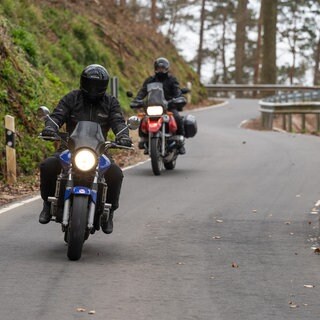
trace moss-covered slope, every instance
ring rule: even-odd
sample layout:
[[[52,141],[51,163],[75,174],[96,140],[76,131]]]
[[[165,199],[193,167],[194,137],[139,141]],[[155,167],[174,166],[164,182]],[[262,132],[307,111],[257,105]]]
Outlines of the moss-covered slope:
[[[193,86],[193,102],[198,102],[205,93],[197,76],[178,54],[174,46],[148,25],[135,22],[130,11],[121,10],[109,1],[85,0],[61,1],[29,0],[1,0],[0,5],[0,120],[7,114],[14,116],[16,120],[17,140],[18,174],[32,174],[40,160],[51,151],[50,146],[37,139],[37,135],[42,125],[34,118],[39,105],[46,105],[52,109],[61,97],[70,90],[79,87],[79,75],[85,66],[92,63],[98,63],[106,66],[111,75],[119,77],[119,99],[125,112],[130,113],[125,93],[128,89],[136,92],[146,76],[151,75],[154,58],[165,55],[172,63],[172,71],[178,78],[183,87],[189,80]],[[4,179],[4,147],[0,157],[0,179]],[[4,146],[4,128],[0,125],[0,144]]]

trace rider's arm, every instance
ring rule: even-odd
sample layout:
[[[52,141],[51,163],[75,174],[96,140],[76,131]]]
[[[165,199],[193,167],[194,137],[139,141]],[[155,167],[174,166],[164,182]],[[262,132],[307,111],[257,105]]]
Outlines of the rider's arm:
[[[146,79],[143,84],[142,88],[139,90],[137,95],[134,100],[142,100],[146,97],[148,92],[147,90],[147,86],[150,82],[150,79],[153,77],[150,77]]]
[[[172,91],[172,97],[176,98],[181,96],[182,94],[178,80],[174,77],[172,75],[171,83],[172,81],[171,85]]]
[[[109,123],[112,130],[114,134],[116,134],[123,129],[126,125],[125,119],[121,110],[121,108],[119,102],[115,97],[111,97],[110,104]],[[129,136],[129,130],[127,129],[122,132],[122,134]]]
[[[60,127],[65,123],[67,119],[69,114],[70,106],[73,100],[73,92],[70,92],[61,99],[56,107],[50,116],[58,125]],[[46,121],[46,126],[53,127],[54,127],[54,124],[49,120]]]

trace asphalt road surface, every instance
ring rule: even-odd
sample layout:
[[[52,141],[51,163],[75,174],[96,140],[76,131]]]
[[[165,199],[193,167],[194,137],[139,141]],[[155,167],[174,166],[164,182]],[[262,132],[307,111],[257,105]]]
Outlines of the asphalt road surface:
[[[198,122],[198,134],[186,142],[187,154],[178,159],[176,169],[155,177],[152,173],[150,162],[126,170],[120,207],[116,214],[113,235],[106,235],[101,232],[94,235],[85,243],[81,260],[76,262],[68,261],[60,224],[39,225],[38,220],[41,202],[37,200],[0,214],[0,320],[70,320],[74,319],[119,320],[186,320],[190,319],[217,320],[320,319],[320,256],[314,253],[319,235],[319,215],[314,210],[320,195],[320,139],[314,136],[249,130],[240,128],[241,121],[259,116],[258,101],[242,100],[231,100],[225,106],[193,112]]]

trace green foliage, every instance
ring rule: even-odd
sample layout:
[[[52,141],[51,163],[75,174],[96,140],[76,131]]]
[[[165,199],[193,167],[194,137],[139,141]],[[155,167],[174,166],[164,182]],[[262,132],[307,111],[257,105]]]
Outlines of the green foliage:
[[[40,161],[54,151],[53,145],[37,138],[38,134],[43,127],[43,123],[36,120],[36,111],[39,105],[46,105],[52,110],[62,96],[71,90],[79,87],[79,76],[84,67],[89,64],[96,63],[106,66],[112,78],[117,75],[119,81],[119,100],[124,113],[128,114],[132,112],[129,107],[129,100],[126,96],[126,90],[138,90],[144,80],[152,71],[153,60],[163,48],[149,34],[149,39],[139,34],[117,41],[117,34],[113,37],[108,36],[111,31],[98,23],[90,23],[92,17],[78,14],[62,6],[52,6],[47,2],[42,3],[25,0],[1,0],[0,8],[0,120],[7,114],[15,116],[17,137],[16,143],[18,175],[23,174],[33,175]],[[194,82],[193,101],[197,101],[202,93],[198,79],[189,67],[177,55],[176,50],[168,44],[167,55],[174,65],[174,73],[181,81],[182,86],[186,86],[186,81]],[[0,154],[0,181],[4,176],[4,154]],[[4,145],[4,125],[0,129],[0,145]],[[121,31],[121,37],[125,37],[126,32]],[[118,24],[112,32],[119,30]]]
[[[35,39],[32,34],[29,33],[25,30],[21,28],[17,28],[17,29],[12,30],[12,35],[13,43],[21,47],[25,52],[29,61],[35,66],[37,66],[37,56],[38,56]]]

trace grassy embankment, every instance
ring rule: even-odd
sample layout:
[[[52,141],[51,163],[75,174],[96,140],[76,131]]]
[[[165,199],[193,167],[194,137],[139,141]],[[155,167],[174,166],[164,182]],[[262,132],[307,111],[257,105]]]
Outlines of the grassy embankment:
[[[52,151],[52,145],[36,138],[43,125],[36,120],[36,111],[39,105],[46,105],[52,109],[63,95],[70,90],[78,87],[80,73],[85,66],[92,63],[98,63],[107,67],[111,75],[119,77],[119,99],[125,113],[129,115],[128,100],[124,93],[128,90],[136,92],[145,77],[152,73],[152,64],[156,56],[166,56],[172,63],[172,70],[184,87],[189,80],[193,85],[193,102],[197,103],[204,94],[204,89],[200,86],[198,77],[177,53],[174,47],[160,35],[147,25],[135,23],[129,12],[121,12],[115,7],[101,8],[91,5],[86,7],[82,0],[66,4],[57,0],[53,6],[49,1],[11,0],[2,0],[0,4],[0,118],[2,122],[5,114],[15,116],[17,134],[16,143],[18,177],[34,174],[40,161]],[[0,155],[0,181],[4,180],[5,168],[4,147]],[[0,144],[4,146],[4,127],[0,125]]]

